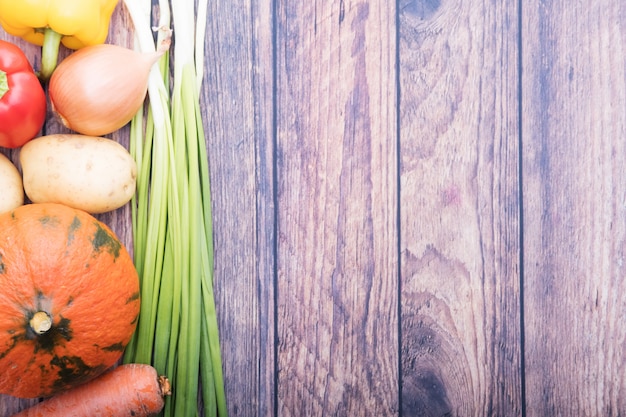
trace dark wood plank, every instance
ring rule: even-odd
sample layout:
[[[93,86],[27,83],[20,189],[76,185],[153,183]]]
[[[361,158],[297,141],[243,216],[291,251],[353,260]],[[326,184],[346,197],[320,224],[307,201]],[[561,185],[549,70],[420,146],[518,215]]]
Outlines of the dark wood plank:
[[[527,401],[528,416],[617,416],[626,414],[626,365],[624,361],[626,294],[624,257],[626,253],[626,140],[626,4],[622,1],[601,0],[593,3],[546,1],[523,5],[523,144],[525,321]]]
[[[274,414],[274,254],[274,193],[273,174],[272,33],[271,2],[247,1],[243,3],[220,0],[209,2],[209,14],[207,27],[205,77],[202,99],[211,173],[215,240],[215,289],[228,409],[231,416],[264,416]]]
[[[279,1],[277,7],[277,57],[278,299],[278,414],[282,416],[336,415],[373,416],[392,415],[398,412],[398,305],[396,209],[397,191],[394,63],[395,49],[395,6],[393,2],[378,0],[363,2],[346,0],[326,3]]]
[[[403,0],[400,4],[400,51],[401,259],[402,316],[401,329],[402,416],[521,416],[522,405],[521,384],[519,268],[518,136],[517,91],[517,11],[515,2],[492,2],[449,0],[422,2]]]

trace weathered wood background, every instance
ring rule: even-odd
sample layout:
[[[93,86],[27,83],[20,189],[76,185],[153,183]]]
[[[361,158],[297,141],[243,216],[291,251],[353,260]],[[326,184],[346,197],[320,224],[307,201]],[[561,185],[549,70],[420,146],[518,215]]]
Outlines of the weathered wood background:
[[[626,265],[626,1],[535,0],[523,1],[438,0],[359,1],[211,0],[206,44],[207,64],[203,98],[213,186],[216,256],[216,291],[229,411],[238,416],[626,416]],[[110,43],[130,43],[125,10],[120,6],[114,15]],[[131,242],[128,208],[102,216],[127,242]],[[2,396],[2,411],[5,416],[29,403]],[[2,33],[1,37],[19,42],[38,66],[38,50]],[[51,114],[45,133],[63,131]],[[113,136],[127,144],[126,129]]]

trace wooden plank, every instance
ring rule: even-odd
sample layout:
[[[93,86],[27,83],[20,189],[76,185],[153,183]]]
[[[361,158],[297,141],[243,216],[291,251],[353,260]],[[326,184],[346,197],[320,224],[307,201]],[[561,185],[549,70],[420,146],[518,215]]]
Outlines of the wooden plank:
[[[422,2],[402,0],[400,4],[400,52],[401,258],[401,330],[402,416],[513,416],[522,414],[520,335],[519,257],[518,120],[517,2],[488,2],[455,0]]]
[[[278,414],[282,416],[325,415],[392,415],[398,411],[398,305],[396,208],[397,194],[394,61],[395,51],[395,3],[381,0],[365,2],[343,0],[323,3],[278,1],[276,10],[277,90],[278,294]]]
[[[523,5],[523,147],[525,322],[527,416],[617,416],[626,414],[626,365],[623,359],[626,331],[623,321],[626,308],[626,291],[624,259],[626,252],[626,145],[626,67],[624,63],[626,47],[626,4],[622,1],[601,0],[596,2],[544,1]]]
[[[274,414],[274,261],[273,257],[274,237],[273,131],[272,34],[271,3],[248,0],[243,3],[221,0],[209,2],[209,10],[206,45],[206,72],[202,98],[211,172],[215,241],[215,285],[226,392],[229,414],[235,416],[262,416]]]

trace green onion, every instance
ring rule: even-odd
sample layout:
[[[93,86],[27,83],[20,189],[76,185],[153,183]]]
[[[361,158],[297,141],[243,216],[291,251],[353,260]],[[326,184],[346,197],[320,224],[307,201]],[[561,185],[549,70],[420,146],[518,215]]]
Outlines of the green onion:
[[[213,237],[208,156],[200,107],[200,91],[203,76],[207,2],[200,0],[196,9],[194,0],[160,0],[157,45],[170,25],[170,6],[175,32],[173,76],[169,73],[168,54],[151,70],[148,93],[149,107],[136,115],[132,123],[130,151],[137,163],[139,172],[137,192],[132,205],[135,262],[141,279],[142,305],[136,332],[125,353],[124,362],[151,363],[159,372],[168,376],[172,383],[172,396],[167,398],[163,415],[181,417],[198,415],[198,402],[203,404],[205,416],[227,416],[217,319],[213,291]],[[151,31],[151,2],[142,0],[123,0],[134,24],[139,49],[147,52],[155,49]]]

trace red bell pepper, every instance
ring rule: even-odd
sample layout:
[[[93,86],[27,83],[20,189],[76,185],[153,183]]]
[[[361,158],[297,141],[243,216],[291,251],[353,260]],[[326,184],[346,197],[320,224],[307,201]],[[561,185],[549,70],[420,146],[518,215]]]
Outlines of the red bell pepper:
[[[0,146],[7,148],[17,148],[34,138],[40,131],[45,121],[47,104],[45,92],[30,63],[21,49],[16,45],[6,41],[0,40]]]

